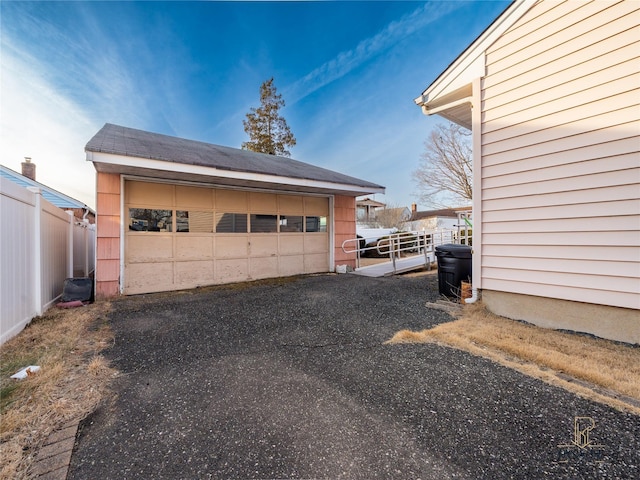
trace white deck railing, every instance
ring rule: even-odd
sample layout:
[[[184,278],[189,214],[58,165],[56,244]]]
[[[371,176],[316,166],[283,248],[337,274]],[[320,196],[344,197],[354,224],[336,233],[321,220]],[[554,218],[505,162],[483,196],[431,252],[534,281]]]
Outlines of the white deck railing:
[[[441,245],[449,243],[458,243],[458,230],[449,230],[400,232],[387,235],[375,241],[367,243],[366,239],[360,237],[346,240],[342,243],[342,251],[347,254],[356,253],[356,269],[360,268],[360,260],[362,256],[366,256],[368,252],[375,252],[376,256],[388,256],[393,266],[393,271],[396,272],[396,260],[403,256],[415,256],[420,255],[424,256],[424,263],[428,268],[435,259],[435,247]]]

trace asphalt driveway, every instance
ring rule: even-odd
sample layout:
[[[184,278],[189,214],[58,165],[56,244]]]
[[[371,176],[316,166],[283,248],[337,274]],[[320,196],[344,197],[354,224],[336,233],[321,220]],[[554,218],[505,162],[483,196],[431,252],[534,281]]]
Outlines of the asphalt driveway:
[[[415,277],[369,278],[346,275],[318,275],[286,282],[127,298],[114,302],[111,323],[117,339],[106,355],[123,374],[116,382],[117,398],[99,409],[82,423],[68,479],[186,478],[330,478],[365,479],[640,478],[640,418],[592,402],[467,353],[435,345],[381,345],[401,328],[422,329],[451,320],[445,312],[424,307],[438,298],[437,277],[433,274]],[[579,425],[595,422],[586,437],[573,435],[576,416]]]

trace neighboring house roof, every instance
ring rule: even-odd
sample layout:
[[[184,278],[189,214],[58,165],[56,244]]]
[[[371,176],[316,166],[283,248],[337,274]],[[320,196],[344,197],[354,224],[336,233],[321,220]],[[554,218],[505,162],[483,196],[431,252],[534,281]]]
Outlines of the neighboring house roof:
[[[439,217],[446,217],[457,218],[457,212],[466,211],[471,211],[472,207],[468,206],[470,207],[450,208],[442,209],[426,211],[421,211],[413,212],[411,217],[411,221],[414,221],[428,218]]]
[[[362,199],[360,200],[356,200],[356,204],[357,206],[361,206],[380,207],[381,208],[386,206],[386,204],[374,200],[367,197],[367,198]]]
[[[144,131],[106,123],[102,129],[86,144],[87,160],[93,161],[97,170],[102,172],[147,175],[178,180],[203,181],[202,176],[209,177],[210,181],[232,185],[257,186],[272,185],[286,185],[300,191],[349,193],[355,195],[370,193],[384,193],[384,187],[379,185],[285,157],[264,154]]]
[[[41,183],[24,176],[0,164],[0,177],[5,178],[23,187],[37,187],[41,189],[42,197],[44,198],[52,204],[62,209],[84,209],[95,214],[95,211],[82,202],[49,187]]]
[[[470,129],[472,124],[471,105],[472,90],[471,86],[474,79],[483,77],[485,73],[485,51],[492,44],[533,6],[539,0],[516,0],[506,8],[504,12],[449,65],[440,76],[433,81],[414,102],[421,107],[425,115],[437,114],[453,122]]]

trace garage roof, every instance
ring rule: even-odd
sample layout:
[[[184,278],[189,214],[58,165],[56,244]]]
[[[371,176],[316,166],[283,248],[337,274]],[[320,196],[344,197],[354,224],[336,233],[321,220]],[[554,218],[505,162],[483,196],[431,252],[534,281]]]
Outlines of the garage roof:
[[[379,185],[285,157],[264,154],[154,133],[106,123],[102,128],[86,145],[87,160],[94,162],[96,170],[109,173],[118,173],[182,180],[252,187],[261,187],[317,193],[334,193],[360,195],[370,193],[384,193],[384,187]]]

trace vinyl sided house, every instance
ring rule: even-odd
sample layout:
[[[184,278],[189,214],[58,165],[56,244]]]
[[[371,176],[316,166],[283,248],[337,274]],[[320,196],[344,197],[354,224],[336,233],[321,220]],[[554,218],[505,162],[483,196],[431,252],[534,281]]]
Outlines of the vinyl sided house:
[[[474,172],[473,285],[475,298],[480,290],[485,304],[495,313],[548,327],[574,330],[631,343],[640,343],[640,1],[566,2],[517,0],[432,83],[416,101],[426,115],[437,114],[472,130]]]
[[[363,194],[384,193],[384,187],[362,180],[294,160],[106,124],[86,145],[87,160],[93,162],[97,172],[97,201],[96,298],[193,288],[200,286],[300,274],[333,271],[337,264],[355,265],[355,254],[345,255],[341,249],[342,241],[356,237],[355,198]]]

